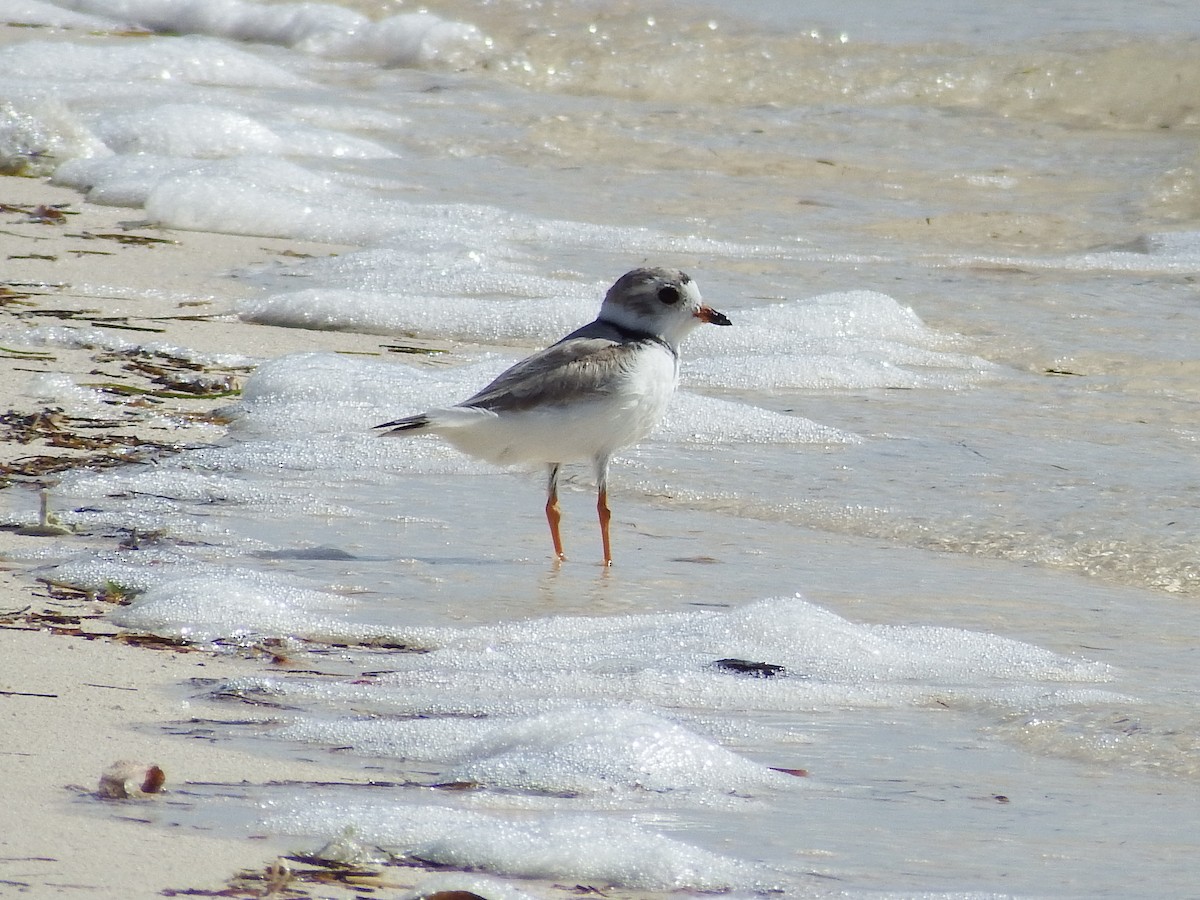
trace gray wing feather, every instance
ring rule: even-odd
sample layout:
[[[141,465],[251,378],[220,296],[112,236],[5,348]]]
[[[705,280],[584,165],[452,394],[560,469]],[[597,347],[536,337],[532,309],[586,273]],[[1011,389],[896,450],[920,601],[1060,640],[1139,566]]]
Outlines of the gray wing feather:
[[[538,405],[568,403],[611,392],[615,383],[628,371],[628,354],[621,349],[627,343],[605,333],[611,331],[603,323],[593,322],[551,346],[523,360],[504,372],[472,397],[457,405],[495,411],[527,409]]]

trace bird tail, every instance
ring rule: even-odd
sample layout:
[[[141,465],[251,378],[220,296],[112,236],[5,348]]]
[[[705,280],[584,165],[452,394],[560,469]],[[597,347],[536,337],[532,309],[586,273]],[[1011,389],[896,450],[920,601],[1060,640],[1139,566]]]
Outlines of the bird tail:
[[[400,419],[374,426],[375,429],[390,429],[379,436],[389,436],[408,431],[419,430],[426,428],[432,423],[427,414],[421,414]]]

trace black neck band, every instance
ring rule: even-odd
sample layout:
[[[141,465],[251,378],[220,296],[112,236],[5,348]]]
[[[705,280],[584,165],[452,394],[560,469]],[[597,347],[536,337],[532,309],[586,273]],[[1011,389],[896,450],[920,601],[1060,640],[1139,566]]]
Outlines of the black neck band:
[[[677,356],[676,350],[661,336],[645,331],[627,327],[609,320],[604,320],[606,324],[618,333],[624,341],[637,342],[646,341],[656,343],[668,350],[673,356]]]

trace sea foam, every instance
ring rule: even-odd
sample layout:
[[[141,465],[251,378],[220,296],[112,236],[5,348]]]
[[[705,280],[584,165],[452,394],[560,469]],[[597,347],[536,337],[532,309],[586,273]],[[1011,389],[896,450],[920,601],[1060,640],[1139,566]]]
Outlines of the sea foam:
[[[230,40],[274,44],[317,55],[364,60],[385,65],[410,65],[442,62],[460,65],[479,60],[488,49],[488,39],[473,25],[447,20],[426,12],[401,14],[376,21],[343,7],[319,3],[292,3],[272,4],[233,0],[215,3],[210,0],[59,0],[61,6],[103,17],[106,21],[138,26],[156,31],[201,34]]]

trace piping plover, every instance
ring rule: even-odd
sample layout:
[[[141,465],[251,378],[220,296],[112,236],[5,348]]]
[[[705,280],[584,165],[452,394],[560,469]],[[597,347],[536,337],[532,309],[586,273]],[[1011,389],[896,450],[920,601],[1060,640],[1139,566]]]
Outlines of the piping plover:
[[[678,378],[680,341],[699,324],[731,325],[727,317],[704,304],[694,280],[679,270],[641,267],[622,276],[608,291],[596,320],[509,368],[475,395],[459,404],[380,424],[386,435],[431,432],[444,438],[461,451],[496,464],[541,463],[548,466],[546,514],[557,559],[565,560],[559,527],[561,517],[556,490],[562,463],[588,460],[594,464],[598,488],[597,504],[605,565],[612,565],[607,494],[608,465],[614,452],[643,438],[661,420]]]

